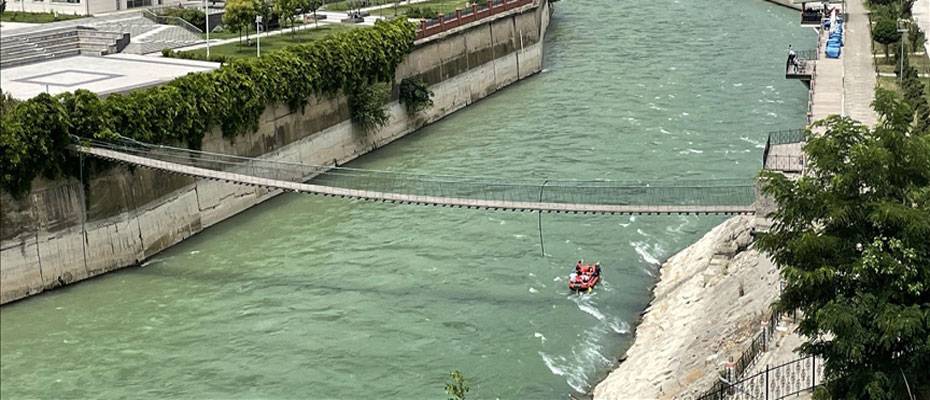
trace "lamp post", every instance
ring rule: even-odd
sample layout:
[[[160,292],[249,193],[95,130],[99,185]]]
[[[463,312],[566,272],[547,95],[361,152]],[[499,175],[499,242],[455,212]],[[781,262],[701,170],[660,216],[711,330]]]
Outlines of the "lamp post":
[[[903,81],[904,72],[903,67],[905,44],[905,36],[908,31],[908,27],[907,20],[899,19],[897,22],[897,32],[900,33],[898,46],[900,47],[899,68],[899,74],[898,72],[899,81]]]
[[[209,39],[210,41],[209,35],[210,31],[209,18],[209,10],[207,0],[203,0],[205,19],[206,44],[206,57],[209,61],[210,55],[210,44]]]
[[[261,54],[260,51],[260,39],[261,27],[262,19],[263,19],[261,15],[257,15],[255,20],[256,24],[256,28],[257,34],[256,33],[257,49],[257,57],[259,57],[259,59]]]

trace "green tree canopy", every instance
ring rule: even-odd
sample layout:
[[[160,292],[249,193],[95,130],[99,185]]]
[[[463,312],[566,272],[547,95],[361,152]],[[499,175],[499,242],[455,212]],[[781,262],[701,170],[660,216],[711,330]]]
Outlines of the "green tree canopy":
[[[873,39],[877,42],[883,45],[884,53],[887,59],[889,56],[888,45],[898,42],[901,37],[901,33],[897,31],[897,23],[895,19],[885,17],[878,20],[872,30]]]
[[[930,135],[912,130],[913,112],[910,105],[890,91],[879,90],[873,105],[882,120],[873,130],[847,118],[834,116],[814,124],[826,130],[822,135],[810,136],[805,148],[811,173],[794,180],[773,172],[762,173],[763,191],[778,203],[772,230],[760,238],[758,244],[780,267],[785,286],[777,307],[802,312],[798,330],[809,339],[800,347],[803,352],[826,357],[827,392],[835,399],[907,399],[909,391],[917,396],[930,395],[930,310]]]
[[[297,12],[301,5],[301,0],[272,0],[272,7],[274,12],[282,19],[290,23],[293,29],[294,26],[293,19],[297,14]]]
[[[256,14],[253,2],[250,0],[227,0],[223,17],[223,21],[226,26],[231,29],[240,32],[244,30],[247,32],[254,20]]]
[[[323,4],[323,0],[299,0],[301,9],[305,13],[310,11],[313,15],[314,21],[314,25],[318,27],[317,15],[317,11]]]

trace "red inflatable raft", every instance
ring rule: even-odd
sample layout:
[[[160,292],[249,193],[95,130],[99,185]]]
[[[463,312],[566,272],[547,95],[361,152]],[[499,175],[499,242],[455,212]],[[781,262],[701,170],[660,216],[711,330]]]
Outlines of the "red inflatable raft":
[[[590,291],[599,283],[601,276],[601,268],[599,263],[594,265],[582,264],[580,261],[575,267],[575,269],[569,278],[568,286],[570,290],[578,292],[583,291]]]

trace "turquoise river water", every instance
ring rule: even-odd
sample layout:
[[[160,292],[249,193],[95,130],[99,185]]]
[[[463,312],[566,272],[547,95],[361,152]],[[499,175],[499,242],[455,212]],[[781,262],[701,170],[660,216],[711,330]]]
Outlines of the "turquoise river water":
[[[587,392],[606,375],[632,339],[631,328],[649,300],[659,262],[697,239],[724,217],[543,215],[547,257],[540,257],[535,214],[398,206],[287,194],[248,211],[161,254],[144,264],[0,308],[0,398],[39,398],[370,398],[440,399],[449,370],[459,369],[472,381],[470,398],[549,399]],[[798,13],[757,0],[632,2],[596,0],[558,1],[546,42],[546,69],[540,74],[351,164],[355,167],[430,173],[510,177],[645,180],[748,178],[757,173],[766,132],[800,126],[806,109],[806,90],[800,83],[783,79],[786,44],[813,47],[814,36],[798,27]],[[581,257],[605,264],[605,283],[591,296],[569,296],[565,280],[570,265]]]

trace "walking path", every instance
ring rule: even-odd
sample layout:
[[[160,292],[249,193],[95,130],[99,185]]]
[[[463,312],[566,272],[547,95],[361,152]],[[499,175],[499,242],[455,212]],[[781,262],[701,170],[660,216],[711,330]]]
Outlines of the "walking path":
[[[818,49],[820,56],[816,63],[816,68],[812,82],[813,97],[811,107],[812,121],[817,121],[832,115],[844,115],[844,72],[843,59],[833,59],[824,57],[824,47],[827,40],[827,33],[821,33],[820,47]],[[841,56],[846,57],[847,53]]]
[[[237,38],[221,39],[214,39],[210,40],[210,46],[217,46],[240,41],[240,38],[236,37]],[[291,28],[284,28],[268,32],[263,32],[260,37],[264,38],[270,36],[274,36],[291,32]],[[205,42],[194,45],[174,49],[177,51],[186,51],[199,49],[207,47],[207,43]],[[318,26],[311,23],[294,28],[297,30],[316,29]],[[320,20],[318,25],[322,26],[335,23],[330,21]],[[254,34],[249,37],[254,38]]]
[[[370,11],[394,7],[394,2],[389,2],[389,3],[362,8],[362,11]],[[420,3],[426,2],[432,0],[408,0],[406,1],[402,1],[397,5],[402,6]],[[465,3],[463,0],[463,4]]]
[[[845,24],[845,40],[840,59],[827,58],[823,55],[828,33],[821,33],[820,55],[812,83],[813,99],[811,108],[812,120],[816,121],[832,115],[848,116],[871,127],[877,123],[878,118],[871,106],[877,81],[874,63],[872,56],[869,20],[862,0],[848,0],[847,5],[848,19]]]
[[[844,114],[873,128],[878,121],[878,117],[871,106],[874,96],[877,81],[874,63],[872,56],[870,30],[868,15],[862,0],[851,0],[846,3],[848,18],[846,25],[846,40],[842,59],[845,72],[844,87]]]

